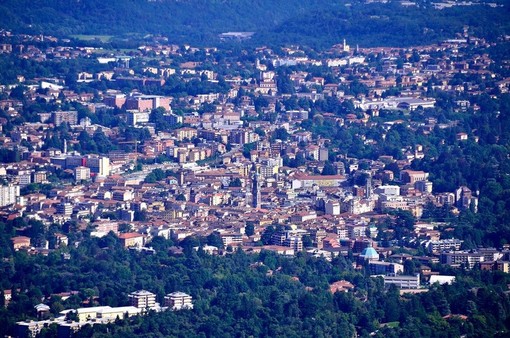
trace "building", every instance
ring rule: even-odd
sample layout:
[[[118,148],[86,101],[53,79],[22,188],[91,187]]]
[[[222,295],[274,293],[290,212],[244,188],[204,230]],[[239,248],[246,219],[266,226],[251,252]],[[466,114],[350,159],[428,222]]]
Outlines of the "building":
[[[325,186],[334,187],[338,187],[341,183],[345,181],[345,176],[341,175],[308,175],[300,173],[297,173],[294,178],[292,182],[292,189],[306,188],[310,188],[315,185],[321,187],[327,187]]]
[[[138,290],[140,291],[136,291],[129,294],[129,299],[131,306],[141,309],[148,309],[156,307],[156,295],[148,291],[144,290]]]
[[[419,181],[426,181],[428,178],[429,174],[423,171],[403,170],[400,173],[400,180],[404,183],[409,183],[414,184]]]
[[[6,186],[0,186],[0,207],[2,207],[10,205],[15,204],[17,199],[20,195],[20,187],[16,185],[10,185]]]
[[[183,292],[172,292],[174,293],[167,294],[164,298],[164,305],[170,309],[173,310],[189,309],[193,309],[192,298],[191,296]]]
[[[253,197],[252,206],[255,208],[260,208],[261,202],[260,182],[260,179],[258,174],[256,173],[254,176],[252,185],[252,199]]]
[[[59,203],[56,207],[57,214],[68,216],[72,215],[73,211],[73,205],[69,203]]]
[[[132,126],[136,126],[141,124],[148,123],[150,118],[150,112],[146,111],[129,111],[127,114],[127,123]]]
[[[221,238],[224,247],[231,246],[237,246],[242,244],[242,234],[238,233],[221,233],[217,232]]]
[[[385,287],[389,287],[391,285],[395,285],[400,288],[403,289],[415,289],[419,288],[420,284],[420,275],[418,274],[414,276],[403,275],[385,276],[383,276],[384,281],[384,285]]]
[[[373,262],[378,261],[379,259],[379,255],[375,249],[371,246],[369,246],[364,249],[360,255],[360,259],[364,261]]]
[[[133,247],[142,247],[145,243],[145,237],[143,234],[135,233],[123,233],[119,235],[119,239],[121,240],[121,243],[124,248]]]
[[[109,175],[110,173],[110,161],[108,157],[100,156],[96,156],[90,155],[85,158],[86,167],[90,168],[91,173],[95,173],[99,176],[103,176],[104,177]]]
[[[325,206],[325,213],[329,215],[340,215],[341,211],[341,206],[339,201],[327,201],[324,206]]]
[[[441,239],[443,240],[430,241],[426,242],[426,247],[429,251],[431,253],[439,253],[443,251],[448,251],[453,250],[455,251],[460,250],[463,241],[458,239]]]
[[[59,126],[63,123],[67,123],[70,125],[77,125],[78,123],[78,115],[77,111],[58,111],[56,112],[52,112],[52,122],[53,122],[55,126]]]
[[[403,273],[405,267],[401,264],[389,262],[373,261],[368,264],[368,271],[369,269],[371,275],[384,275],[389,274],[393,275],[401,273]]]
[[[30,248],[31,246],[30,238],[25,236],[18,236],[11,238],[11,240],[13,244],[13,248],[16,252],[17,251],[21,249]]]
[[[160,96],[156,95],[137,95],[126,98],[125,104],[125,108],[128,110],[148,111],[161,107],[163,107],[167,111],[171,111],[170,103],[172,99],[169,97]]]
[[[174,130],[174,134],[176,138],[180,141],[184,140],[185,139],[192,140],[192,139],[197,137],[197,130],[193,128],[185,127],[183,128],[182,128]]]
[[[458,266],[463,265],[467,268],[471,269],[477,264],[484,262],[484,254],[479,252],[469,251],[454,251],[452,252],[445,252],[441,253],[440,258],[440,263],[454,266]]]
[[[132,306],[125,306],[123,307],[106,307],[98,311],[97,310],[96,318],[109,321],[114,321],[118,318],[119,319],[123,319],[140,314],[142,309]]]
[[[90,172],[91,172],[90,168],[82,166],[79,166],[74,169],[75,181],[79,182],[83,180],[85,180],[85,181],[90,179]]]

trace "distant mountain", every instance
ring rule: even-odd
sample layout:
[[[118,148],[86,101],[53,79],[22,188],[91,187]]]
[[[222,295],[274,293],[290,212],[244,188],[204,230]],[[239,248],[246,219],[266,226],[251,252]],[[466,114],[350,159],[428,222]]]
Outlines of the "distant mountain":
[[[358,43],[363,46],[372,45],[408,45],[424,43],[451,36],[462,29],[463,25],[469,25],[475,32],[493,36],[508,31],[509,6],[505,0],[505,7],[493,8],[486,6],[459,7],[438,11],[423,3],[418,6],[406,8],[397,3],[379,4],[366,4],[341,0],[159,0],[2,0],[0,4],[0,27],[20,32],[53,34],[59,36],[78,34],[123,35],[161,34],[169,37],[170,41],[177,43],[215,44],[219,42],[218,34],[230,31],[254,31],[253,43],[297,43],[321,47],[340,42],[345,37],[352,43]]]

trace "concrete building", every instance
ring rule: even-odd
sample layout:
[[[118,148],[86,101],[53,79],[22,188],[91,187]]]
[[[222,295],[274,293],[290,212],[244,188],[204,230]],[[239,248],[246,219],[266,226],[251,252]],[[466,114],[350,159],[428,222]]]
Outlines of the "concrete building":
[[[2,207],[10,205],[15,204],[17,199],[20,195],[20,187],[17,185],[10,185],[6,186],[0,186],[0,207]]]
[[[141,124],[148,123],[149,121],[150,116],[150,112],[146,111],[140,111],[142,112],[136,111],[128,111],[127,114],[127,120],[128,124],[132,126],[136,126]]]
[[[55,126],[59,126],[63,123],[67,123],[70,125],[76,125],[78,122],[78,115],[77,111],[58,111],[56,112],[52,112],[52,122],[53,122]]]
[[[146,310],[144,309],[154,308],[156,305],[156,295],[148,291],[144,290],[138,290],[140,291],[136,291],[129,294],[129,299],[131,306],[136,307],[136,308]]]
[[[420,275],[418,274],[414,276],[403,275],[387,276],[383,276],[384,281],[384,285],[385,287],[389,287],[391,285],[395,285],[400,288],[403,289],[415,289],[419,288],[420,284]]]
[[[192,298],[191,296],[183,292],[172,292],[174,293],[167,294],[164,299],[164,305],[170,309],[173,310],[189,309],[193,309]]]
[[[91,176],[90,175],[90,168],[82,166],[79,166],[74,169],[75,181],[79,182],[83,180],[89,180]]]
[[[441,264],[454,265],[463,265],[470,269],[474,267],[477,264],[484,262],[484,254],[479,252],[463,251],[455,251],[451,252],[445,252],[441,253],[440,260]]]
[[[463,241],[458,239],[442,239],[444,240],[430,241],[426,242],[425,245],[427,249],[428,249],[430,253],[439,253],[443,251],[448,251],[452,250],[455,251],[460,250],[461,244],[462,246]]]
[[[62,202],[64,203],[59,203],[56,207],[57,214],[65,215],[66,216],[70,216],[73,212],[73,208],[72,204]]]

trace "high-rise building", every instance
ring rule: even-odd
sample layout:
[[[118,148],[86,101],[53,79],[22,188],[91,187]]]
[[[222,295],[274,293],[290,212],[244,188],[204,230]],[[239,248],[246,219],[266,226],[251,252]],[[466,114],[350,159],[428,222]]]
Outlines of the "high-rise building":
[[[0,186],[0,207],[2,207],[16,203],[16,199],[20,196],[20,186],[10,185],[8,186]]]
[[[83,180],[89,180],[90,178],[90,172],[91,172],[90,168],[82,166],[79,166],[74,169],[75,179],[78,183],[79,182]]]

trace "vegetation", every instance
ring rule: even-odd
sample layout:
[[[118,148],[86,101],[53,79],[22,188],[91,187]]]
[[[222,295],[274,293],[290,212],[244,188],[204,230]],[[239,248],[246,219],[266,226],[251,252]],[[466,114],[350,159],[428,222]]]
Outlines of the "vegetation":
[[[267,251],[252,256],[238,251],[224,257],[212,256],[193,250],[192,246],[215,240],[211,238],[188,238],[182,242],[185,254],[178,256],[168,255],[168,249],[173,243],[160,237],[154,238],[150,245],[156,250],[155,256],[131,252],[121,248],[118,238],[111,233],[103,238],[82,238],[79,247],[63,248],[46,256],[40,255],[31,256],[23,252],[10,252],[8,241],[17,223],[1,224],[2,272],[0,279],[1,287],[13,289],[13,298],[7,308],[0,310],[0,335],[13,335],[14,321],[35,316],[33,306],[41,302],[42,297],[62,292],[80,291],[64,301],[56,295],[48,300],[53,315],[67,308],[81,307],[84,301],[92,301],[90,305],[122,306],[128,304],[127,293],[141,289],[151,290],[161,301],[167,292],[185,291],[194,297],[194,311],[151,313],[146,317],[138,317],[122,320],[106,326],[85,327],[76,337],[192,336],[217,337],[273,336],[278,337],[352,337],[356,330],[361,337],[368,337],[371,332],[377,337],[456,337],[466,334],[471,337],[497,337],[499,332],[507,332],[510,321],[510,301],[503,291],[510,279],[507,274],[478,271],[457,271],[457,282],[451,286],[433,286],[428,293],[400,296],[397,289],[384,290],[382,279],[369,277],[363,272],[353,270],[351,263],[342,257],[337,257],[331,262],[298,254],[297,258],[286,258]],[[357,286],[354,292],[330,294],[329,284],[344,278]],[[56,337],[55,332],[49,329],[42,332],[43,337]],[[448,314],[465,315],[467,319],[456,317],[445,319]],[[63,259],[62,252],[70,252],[71,260]],[[36,230],[31,236],[40,236]]]
[[[142,40],[145,34],[165,35],[173,43],[211,44],[220,42],[218,34],[230,31],[251,31],[256,33],[251,42],[267,44],[283,44],[288,43],[306,45],[313,47],[328,47],[345,39],[364,46],[385,45],[406,46],[428,43],[451,37],[468,25],[476,35],[492,39],[508,32],[508,1],[502,0],[504,6],[495,8],[484,5],[464,6],[435,10],[430,1],[416,1],[417,6],[405,7],[398,2],[367,4],[361,1],[347,2],[306,0],[302,1],[290,0],[275,2],[267,0],[259,1],[201,1],[197,0],[179,1],[172,0],[141,2],[119,0],[104,2],[98,0],[82,1],[67,1],[51,0],[47,1],[7,0],[0,3],[0,9],[4,15],[0,19],[0,27],[37,34],[44,33],[60,36],[74,36],[77,42],[94,43],[106,42],[118,47],[126,37]],[[284,87],[284,83],[278,85]]]

